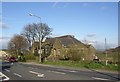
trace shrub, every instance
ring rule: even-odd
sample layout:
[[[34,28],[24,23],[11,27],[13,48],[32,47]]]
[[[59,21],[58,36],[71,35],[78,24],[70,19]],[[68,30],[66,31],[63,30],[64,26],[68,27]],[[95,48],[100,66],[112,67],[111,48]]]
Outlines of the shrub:
[[[22,62],[26,62],[25,56],[19,56],[18,59],[18,61]]]
[[[83,55],[79,50],[79,49],[72,47],[74,48],[69,48],[67,52],[66,53],[66,57],[70,59],[68,60],[76,61],[80,61],[82,59],[82,55]]]
[[[34,55],[30,54],[29,55],[25,55],[25,59],[28,60],[35,60],[36,58]]]

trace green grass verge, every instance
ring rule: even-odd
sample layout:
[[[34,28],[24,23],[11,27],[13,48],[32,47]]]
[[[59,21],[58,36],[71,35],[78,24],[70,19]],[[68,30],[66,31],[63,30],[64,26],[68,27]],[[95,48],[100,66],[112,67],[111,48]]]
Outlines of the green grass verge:
[[[78,68],[85,68],[94,69],[98,69],[103,70],[101,69],[105,70],[118,71],[119,70],[120,72],[120,68],[118,68],[118,66],[113,65],[115,64],[109,64],[106,66],[104,62],[100,63],[91,62],[87,61],[81,61],[77,62],[69,61],[53,61],[55,62],[49,61],[47,61],[42,64],[52,65],[59,66],[64,66]]]
[[[109,64],[106,66],[105,62],[98,63],[92,62],[91,62],[87,64],[86,67],[92,69],[100,69],[107,70],[116,71],[120,71],[119,66],[118,68],[118,64],[117,66],[114,64]]]
[[[83,65],[85,64],[79,64],[79,62],[66,61],[58,61],[52,62],[49,61],[42,63],[45,64],[60,66],[64,66],[75,67],[85,67]]]

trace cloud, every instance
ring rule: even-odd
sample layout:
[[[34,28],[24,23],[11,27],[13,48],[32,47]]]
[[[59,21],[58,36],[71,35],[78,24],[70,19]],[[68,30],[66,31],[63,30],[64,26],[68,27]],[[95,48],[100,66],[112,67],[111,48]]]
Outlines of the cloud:
[[[96,44],[98,42],[94,40],[89,40],[85,39],[81,41],[86,44]]]
[[[10,37],[0,37],[0,40],[3,40],[10,39]]]
[[[55,37],[62,36],[61,34],[52,34],[51,37]]]
[[[58,4],[59,2],[54,2],[52,6],[54,9]],[[69,4],[70,3],[66,3],[61,6],[61,7],[66,8]]]
[[[95,34],[88,34],[85,36],[89,37],[93,37],[97,35]]]
[[[64,8],[68,7],[69,3],[67,3],[62,7]]]
[[[7,47],[7,45],[10,39],[10,37],[0,37],[0,49],[6,49]]]
[[[0,27],[3,28],[8,28],[7,24],[6,23],[0,22]]]
[[[95,46],[97,50],[105,50],[105,43],[103,42],[99,42],[95,45],[93,46]],[[114,48],[118,47],[118,45],[113,43],[107,43],[106,47],[108,48],[106,49]]]
[[[90,44],[94,46],[96,50],[105,50],[105,43],[100,41],[93,40],[89,40],[85,39],[81,41],[85,44]],[[113,43],[107,43],[107,49],[114,48],[118,46],[117,44]]]
[[[3,45],[6,44],[6,42],[8,42],[10,40],[10,37],[0,37],[0,44],[3,44]],[[3,44],[3,43],[5,43]]]
[[[107,10],[109,8],[107,6],[103,6],[99,9],[103,10]]]
[[[54,2],[52,6],[53,8],[56,7],[56,6],[58,3],[59,2]]]

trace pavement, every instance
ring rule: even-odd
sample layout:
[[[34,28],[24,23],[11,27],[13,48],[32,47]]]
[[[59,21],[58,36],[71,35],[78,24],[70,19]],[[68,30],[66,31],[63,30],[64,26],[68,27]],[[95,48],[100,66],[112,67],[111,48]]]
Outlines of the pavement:
[[[21,63],[16,62],[16,63],[11,64],[10,68],[4,68],[2,71],[3,74],[10,80],[94,80],[109,81],[116,81],[120,80],[118,77],[118,74],[114,73],[100,72],[95,71],[87,69],[81,69],[61,67],[49,65],[37,64],[33,62],[29,63],[25,63],[19,62]]]

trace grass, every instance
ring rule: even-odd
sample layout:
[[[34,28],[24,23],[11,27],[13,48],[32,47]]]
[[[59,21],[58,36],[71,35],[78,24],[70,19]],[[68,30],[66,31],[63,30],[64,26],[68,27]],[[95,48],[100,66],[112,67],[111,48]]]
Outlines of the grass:
[[[105,70],[118,71],[119,69],[120,72],[120,70],[117,65],[116,67],[114,64],[109,64],[106,66],[104,62],[100,63],[98,63],[86,61],[72,62],[74,61],[53,61],[55,62],[49,61],[47,61],[42,64],[52,65],[59,66],[64,66],[78,68],[83,68],[96,69],[100,69],[101,71],[101,69]]]
[[[88,68],[95,69],[100,69],[107,70],[116,71],[120,71],[120,69],[118,68],[119,67],[114,64],[109,64],[106,66],[105,62],[98,63],[92,62],[86,65]]]
[[[62,61],[58,60],[56,61],[44,61],[46,62],[40,64],[44,64],[51,65],[60,66],[64,66],[76,68],[82,68],[95,69],[105,70],[118,71],[119,70],[120,72],[120,67],[119,66],[115,66],[115,64],[108,64],[106,67],[105,62],[97,63],[96,63],[92,61],[70,61],[60,60]],[[39,63],[39,58],[31,55],[26,55],[25,58],[26,58],[26,62],[34,62]]]
[[[72,67],[79,68],[77,67],[83,68],[84,67],[83,64],[79,64],[79,62],[66,61],[58,61],[50,62],[52,61],[47,61],[42,64],[45,64],[51,65],[62,66]]]

